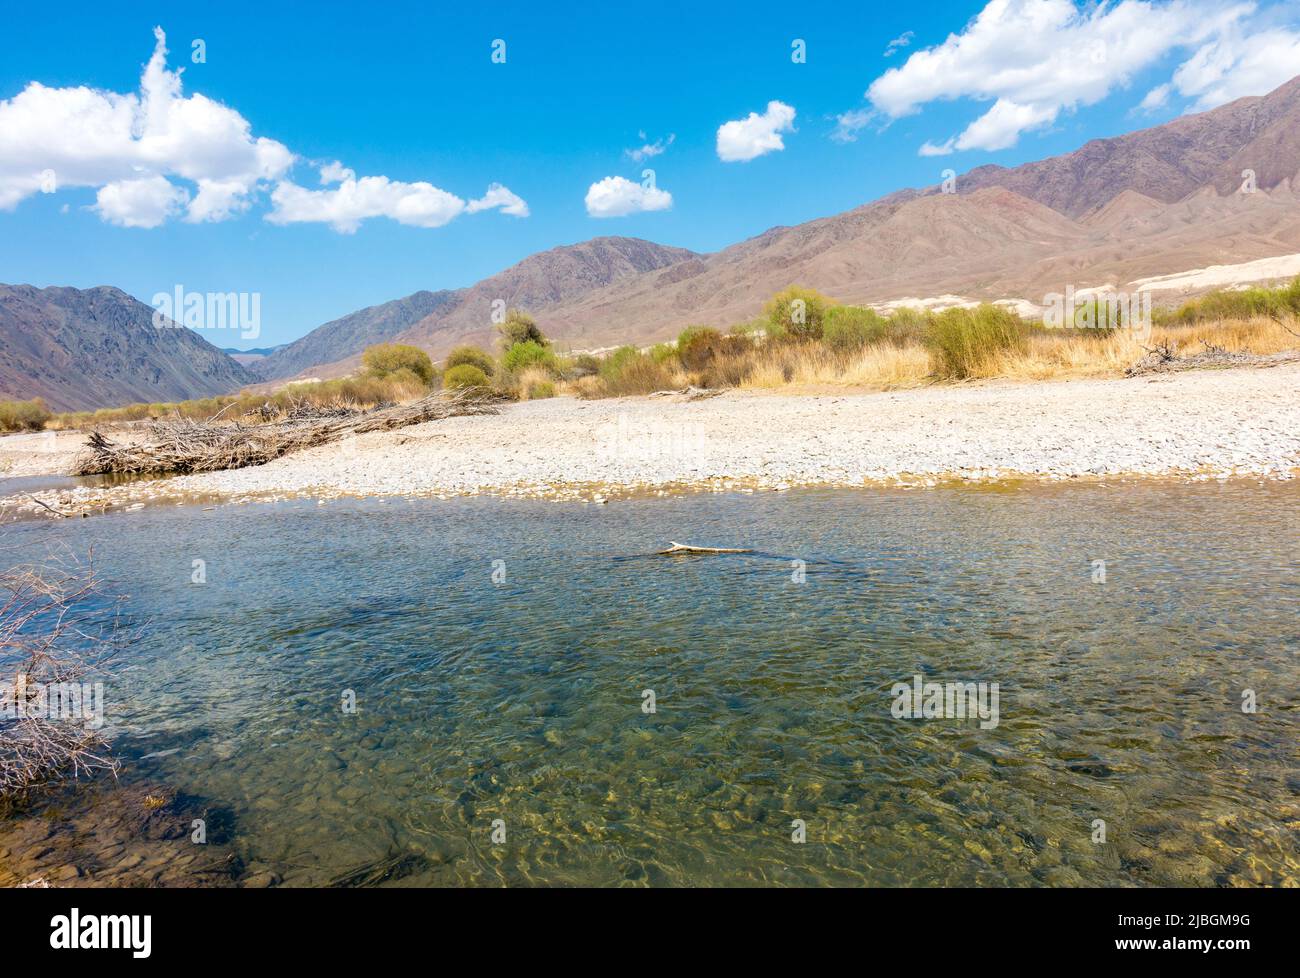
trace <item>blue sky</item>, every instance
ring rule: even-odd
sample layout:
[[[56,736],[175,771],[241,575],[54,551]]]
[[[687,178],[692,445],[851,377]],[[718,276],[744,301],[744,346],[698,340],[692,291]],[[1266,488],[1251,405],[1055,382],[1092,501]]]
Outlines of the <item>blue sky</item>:
[[[937,183],[943,170],[1038,159],[1246,94],[1262,94],[1300,71],[1298,6],[1190,0],[1077,7],[1068,0],[949,1],[923,4],[570,4],[567,15],[534,3],[316,5],[142,3],[10,5],[0,75],[0,281],[72,286],[116,285],[143,299],[176,289],[261,293],[262,336],[216,338],[222,346],[273,345],[350,311],[416,291],[465,286],[540,250],[614,233],[710,252],[763,231],[850,209],[901,187]],[[155,26],[166,33],[166,70],[184,69],[174,99],[207,98],[191,122],[244,120],[250,133],[227,153],[216,136],[201,150],[175,114],[146,151],[91,125],[78,85],[102,91],[97,110],[131,122],[124,98],[142,92],[142,69],[155,53]],[[358,178],[375,177],[376,217],[336,216],[342,182],[323,183],[319,167],[336,161]],[[617,211],[643,203],[662,208],[601,218],[588,212],[588,189],[606,179]],[[239,191],[228,200],[198,197],[204,175],[226,189],[235,170]],[[53,193],[33,189],[44,153],[59,179]],[[639,190],[646,166],[672,201]],[[638,163],[626,151],[657,142],[664,151]],[[505,40],[505,64],[492,62],[493,40]],[[804,64],[791,59],[795,38],[807,44]],[[194,39],[202,39],[207,61],[192,62]],[[725,147],[718,127],[736,122]],[[509,195],[484,198],[499,183]]]

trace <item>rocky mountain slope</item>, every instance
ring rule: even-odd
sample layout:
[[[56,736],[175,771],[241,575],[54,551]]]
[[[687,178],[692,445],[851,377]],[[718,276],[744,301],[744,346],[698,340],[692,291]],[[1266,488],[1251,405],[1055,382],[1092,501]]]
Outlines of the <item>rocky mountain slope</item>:
[[[420,291],[404,298],[365,308],[320,326],[305,336],[248,365],[249,370],[260,378],[274,379],[294,376],[319,364],[329,363],[351,357],[373,344],[389,341],[414,324],[438,310],[453,307],[459,300],[459,292],[443,290],[438,292]]]
[[[393,302],[326,324],[252,368],[261,376],[272,380],[311,371],[322,376],[335,376],[355,369],[362,351],[374,342],[393,340],[421,346],[440,356],[462,341],[491,346],[495,333],[493,311],[517,307],[537,312],[566,301],[574,301],[597,289],[698,257],[688,250],[627,237],[601,237],[535,254],[503,271],[468,288],[447,292],[416,294],[434,298],[422,315],[412,317],[405,308],[399,316],[393,313]],[[418,310],[414,295],[398,302]]]
[[[152,321],[154,309],[113,287],[100,287],[84,290],[61,287],[39,289],[26,285],[0,285],[0,399],[27,399],[40,396],[55,410],[80,410],[136,402],[174,401],[229,392],[255,380],[246,370],[190,328],[156,328]]]
[[[1266,96],[1241,99],[1217,109],[1111,139],[1093,140],[1075,152],[1013,168],[985,165],[957,178],[955,195],[936,186],[899,192],[842,214],[768,231],[709,256],[669,248],[653,252],[653,268],[623,268],[603,284],[599,275],[579,277],[580,287],[548,287],[552,276],[569,274],[567,263],[583,264],[584,249],[608,238],[538,255],[465,291],[457,304],[437,310],[397,336],[440,356],[458,342],[491,343],[490,304],[498,296],[535,314],[548,334],[578,349],[664,340],[692,322],[726,327],[755,316],[771,293],[795,283],[818,288],[844,302],[880,303],[953,294],[975,299],[1019,299],[1033,304],[1052,291],[1111,284],[1117,288],[1143,277],[1300,252],[1300,81],[1299,77]],[[321,376],[346,372],[356,365],[354,358],[313,368]],[[1253,192],[1242,192],[1243,170],[1254,172]]]

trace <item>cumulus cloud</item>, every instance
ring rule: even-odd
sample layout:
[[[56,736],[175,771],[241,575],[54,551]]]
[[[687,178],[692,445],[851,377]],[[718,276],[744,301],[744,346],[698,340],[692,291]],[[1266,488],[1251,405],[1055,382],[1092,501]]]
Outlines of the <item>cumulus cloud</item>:
[[[334,189],[311,190],[290,182],[278,183],[271,196],[273,209],[265,219],[276,224],[307,223],[326,223],[339,233],[354,233],[364,219],[385,216],[405,224],[429,228],[445,225],[465,209],[465,201],[426,182],[406,183],[379,176],[343,179]]]
[[[94,209],[105,221],[125,227],[152,228],[159,226],[172,216],[182,210],[189,201],[189,194],[160,175],[137,179],[118,181],[107,184],[98,191]]]
[[[254,197],[273,187],[267,220],[281,224],[318,220],[342,232],[354,232],[364,218],[383,216],[418,227],[438,227],[461,214],[493,209],[515,216],[528,216],[527,204],[502,185],[492,183],[484,197],[469,203],[426,182],[404,183],[382,176],[361,178],[337,160],[318,167],[323,190],[307,190],[288,179],[296,157],[285,145],[264,137],[253,137],[251,124],[237,111],[199,94],[183,95],[180,70],[168,70],[165,32],[155,27],[155,49],[142,74],[138,92],[121,94],[84,87],[52,88],[33,82],[11,99],[0,101],[0,210],[9,210],[34,193],[72,187],[96,187],[96,201],[91,209],[107,222],[131,228],[155,228],[175,216],[192,223],[224,221],[247,210]]]
[[[125,95],[83,87],[52,88],[33,82],[11,99],[0,101],[0,209],[10,209],[42,187],[42,173],[52,173],[56,187],[100,187],[95,208],[106,220],[132,227],[154,227],[176,213],[193,222],[222,220],[247,207],[249,196],[260,181],[276,180],[292,166],[293,154],[279,141],[252,137],[250,124],[237,112],[200,94],[182,96],[180,73],[167,70],[165,35],[156,27],[154,53],[143,71],[139,92]],[[168,179],[183,179],[198,187],[193,195]]]
[[[266,221],[281,225],[297,223],[324,223],[341,233],[354,234],[363,221],[370,218],[386,217],[408,226],[435,228],[445,225],[463,213],[472,213],[495,208],[513,216],[526,217],[529,213],[527,203],[501,184],[491,184],[483,198],[468,202],[427,182],[400,182],[381,176],[356,177],[349,171],[332,174],[338,178],[330,189],[312,190],[287,181],[278,182],[271,195],[272,209],[266,216]]]
[[[1196,108],[1209,108],[1242,94],[1264,94],[1300,70],[1300,35],[1282,28],[1250,33],[1241,22],[1256,10],[1256,3],[1225,0],[1132,0],[1078,6],[1071,0],[992,0],[960,33],[952,34],[940,45],[913,53],[903,65],[883,73],[865,93],[874,110],[890,120],[910,115],[931,101],[969,98],[994,104],[950,141],[925,143],[922,155],[973,149],[1000,150],[1015,145],[1022,133],[1052,126],[1062,112],[1093,104],[1129,85],[1136,74],[1157,65],[1172,52],[1193,50],[1192,56],[1175,73],[1172,85],[1182,94],[1197,99]],[[1157,108],[1170,91],[1161,86],[1148,93],[1142,106]]]
[[[1194,99],[1193,111],[1209,109],[1244,96],[1265,94],[1300,73],[1300,31],[1278,27],[1249,33],[1238,25],[1233,25],[1213,41],[1203,46],[1175,72],[1171,84],[1183,96]]]
[[[321,166],[319,170],[320,176],[320,184],[325,185],[330,185],[342,182],[356,177],[355,171],[346,167],[338,160]]]
[[[631,160],[638,163],[662,154],[675,140],[675,134],[670,134],[666,139],[662,138],[653,142],[648,142],[646,132],[642,131],[638,134],[643,143],[640,147],[632,149],[625,149],[624,154]]]
[[[501,184],[493,183],[488,188],[483,197],[469,202],[466,208],[467,213],[474,213],[485,210],[498,209],[505,214],[518,217],[529,217],[529,209],[525,201]]]
[[[796,112],[792,106],[775,100],[769,102],[765,111],[762,115],[752,111],[745,119],[729,121],[720,126],[717,132],[716,148],[719,159],[725,162],[745,162],[771,152],[783,150],[784,145],[781,133],[792,131]]]
[[[608,176],[590,186],[585,197],[585,205],[589,215],[598,218],[619,217],[641,212],[665,210],[672,206],[672,197],[669,192],[653,186],[647,187],[618,176]]]

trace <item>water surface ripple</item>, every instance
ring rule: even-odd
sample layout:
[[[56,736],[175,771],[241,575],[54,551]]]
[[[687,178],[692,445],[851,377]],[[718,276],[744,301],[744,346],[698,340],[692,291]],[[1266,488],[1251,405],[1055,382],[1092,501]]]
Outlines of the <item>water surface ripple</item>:
[[[1300,776],[1296,762],[1300,629],[1300,491],[1285,485],[1148,485],[693,495],[596,506],[474,499],[162,508],[86,520],[6,526],[3,553],[34,558],[54,547],[89,548],[151,626],[108,695],[125,777],[158,777],[230,811],[243,858],[272,868],[289,884],[321,884],[375,860],[414,853],[395,885],[484,884],[1271,885],[1300,882]],[[890,687],[913,677],[1000,683],[1000,725],[893,718]],[[760,551],[705,557],[649,557],[670,539]],[[206,560],[207,584],[191,584],[192,560]],[[1242,713],[1242,690],[1255,689],[1260,712]],[[1092,560],[1106,560],[1107,583],[1092,584]],[[806,823],[807,843],[791,842],[793,820]],[[1093,843],[1094,819],[1106,821],[1107,843]],[[642,712],[643,690],[654,690],[657,713]],[[355,716],[340,708],[347,689],[358,697]],[[806,561],[806,582],[792,581],[794,559]],[[505,582],[492,583],[493,560],[505,561]],[[495,819],[505,823],[506,843],[491,840]]]

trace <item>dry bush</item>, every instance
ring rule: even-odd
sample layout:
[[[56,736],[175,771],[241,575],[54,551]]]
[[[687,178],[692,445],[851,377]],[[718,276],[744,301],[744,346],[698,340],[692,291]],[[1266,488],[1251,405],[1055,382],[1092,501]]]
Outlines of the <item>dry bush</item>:
[[[91,563],[68,562],[37,566],[19,566],[0,574],[0,805],[13,804],[33,788],[65,776],[115,769],[101,732],[102,719],[63,715],[51,707],[51,687],[101,681],[115,653],[139,637],[121,616],[122,598],[107,594]],[[67,700],[59,700],[66,712]]]
[[[1220,346],[1230,351],[1266,355],[1300,348],[1300,319],[1287,322],[1261,316],[1251,318],[1197,323],[1189,326],[1169,325],[1154,327],[1151,345],[1167,342],[1183,357],[1201,351],[1207,345]]]
[[[522,371],[518,376],[517,382],[519,395],[522,400],[537,400],[555,397],[556,389],[553,374],[549,369],[542,367],[531,367]]]
[[[897,346],[887,342],[873,344],[853,353],[840,354],[814,344],[791,346],[778,345],[758,351],[752,368],[741,387],[773,389],[788,386],[819,389],[827,387],[853,387],[876,390],[887,390],[920,386],[928,382],[931,371],[931,359],[927,350],[917,345]]]
[[[1043,380],[1111,376],[1121,376],[1125,368],[1143,355],[1143,345],[1131,331],[1044,330],[1032,332],[1023,348],[1003,352],[984,361],[976,376],[987,378],[1003,378],[1021,380]]]
[[[37,431],[44,429],[53,416],[41,398],[34,398],[28,401],[0,401],[0,432]]]

